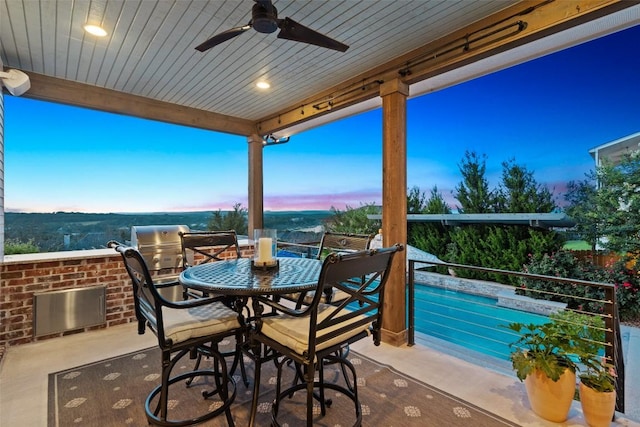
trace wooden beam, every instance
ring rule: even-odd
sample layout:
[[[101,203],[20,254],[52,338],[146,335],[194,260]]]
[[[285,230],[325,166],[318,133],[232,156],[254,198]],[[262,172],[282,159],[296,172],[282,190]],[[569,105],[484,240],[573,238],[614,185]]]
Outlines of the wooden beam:
[[[32,87],[22,96],[35,99],[83,107],[108,112],[209,130],[246,136],[256,132],[253,122],[246,120],[182,106],[126,93],[39,74],[28,72]]]
[[[447,36],[401,58],[396,58],[396,62],[404,60],[409,73],[403,80],[410,84],[417,82],[488,57],[532,42],[632,6],[638,2],[614,0],[526,0]],[[410,57],[418,58],[412,66]]]
[[[375,97],[380,84],[400,78],[404,83],[413,84],[434,76],[570,28],[635,5],[637,1],[609,0],[525,0],[517,4],[404,55],[337,85],[258,121],[256,126],[260,135],[269,134]],[[472,42],[465,44],[467,35]],[[328,103],[334,99],[330,109]]]

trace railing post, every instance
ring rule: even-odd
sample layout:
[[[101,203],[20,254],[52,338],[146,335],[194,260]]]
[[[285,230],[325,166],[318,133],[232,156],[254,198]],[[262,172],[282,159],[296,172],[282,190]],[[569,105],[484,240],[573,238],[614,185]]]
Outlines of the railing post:
[[[409,260],[409,267],[408,290],[408,346],[413,346],[415,343],[415,333],[414,294],[415,272],[415,260]]]
[[[624,400],[625,402],[624,390],[625,386],[624,381],[625,376],[624,367],[624,361],[622,351],[621,333],[620,328],[617,299],[616,298],[615,287],[611,286],[605,288],[605,306],[604,310],[605,330],[605,342],[610,345],[605,345],[605,353],[607,360],[611,362],[615,367],[616,377],[615,385],[616,389],[616,410],[620,412],[624,413]],[[606,304],[609,300],[612,304]]]

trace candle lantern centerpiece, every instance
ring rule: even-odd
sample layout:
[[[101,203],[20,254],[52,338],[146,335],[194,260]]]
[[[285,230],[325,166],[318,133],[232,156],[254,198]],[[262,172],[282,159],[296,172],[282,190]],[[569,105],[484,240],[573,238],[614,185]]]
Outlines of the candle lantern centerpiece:
[[[276,257],[277,249],[277,230],[273,229],[256,229],[254,232],[254,256],[252,260],[252,267],[256,269],[266,269],[277,268],[278,264]]]

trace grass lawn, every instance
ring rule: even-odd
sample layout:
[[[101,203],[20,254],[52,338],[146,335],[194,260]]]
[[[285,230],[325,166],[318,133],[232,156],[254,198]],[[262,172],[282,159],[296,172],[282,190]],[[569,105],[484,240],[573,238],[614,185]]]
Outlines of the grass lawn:
[[[570,250],[591,250],[591,246],[585,241],[579,240],[570,240],[564,243],[563,249]]]

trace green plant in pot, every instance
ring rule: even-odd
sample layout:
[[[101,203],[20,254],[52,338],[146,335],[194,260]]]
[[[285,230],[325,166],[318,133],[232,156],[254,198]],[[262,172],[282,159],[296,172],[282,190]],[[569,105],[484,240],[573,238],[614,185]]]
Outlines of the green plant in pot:
[[[604,357],[605,325],[603,318],[597,315],[588,315],[567,310],[549,316],[551,321],[564,324],[562,328],[570,339],[570,352],[574,354],[571,359],[580,361],[578,365],[580,382],[579,391],[580,400],[585,420],[590,427],[608,427],[613,419],[616,398],[615,387],[615,367]]]
[[[549,421],[562,422],[566,420],[575,393],[577,364],[572,345],[575,341],[575,337],[571,333],[571,324],[551,318],[549,323],[539,324],[524,324],[516,322],[509,324],[508,328],[519,334],[519,339],[510,345],[513,350],[510,356],[513,368],[518,378],[525,383],[528,399],[534,413]]]
[[[601,358],[594,354],[589,357],[585,357],[581,359],[584,371],[580,373],[580,385],[579,390],[580,400],[585,420],[590,427],[600,427],[609,426],[613,417],[615,412],[616,396],[616,391],[615,387],[616,375],[614,366],[607,362],[605,358]]]
[[[599,317],[566,310],[549,315],[550,321],[542,325],[531,324],[511,323],[508,328],[520,334],[519,340],[511,344],[513,350],[510,357],[517,377],[525,383],[530,404],[535,413],[549,421],[560,422],[566,420],[575,393],[576,381],[576,371],[583,370],[581,376],[584,385],[592,384],[596,390],[612,387],[610,367],[601,363],[602,344],[604,340],[604,321]],[[593,427],[599,424],[589,424]]]
[[[598,367],[587,367],[586,371],[579,375],[582,384],[597,391],[602,393],[613,392],[615,391],[615,371],[613,365],[603,361]]]

